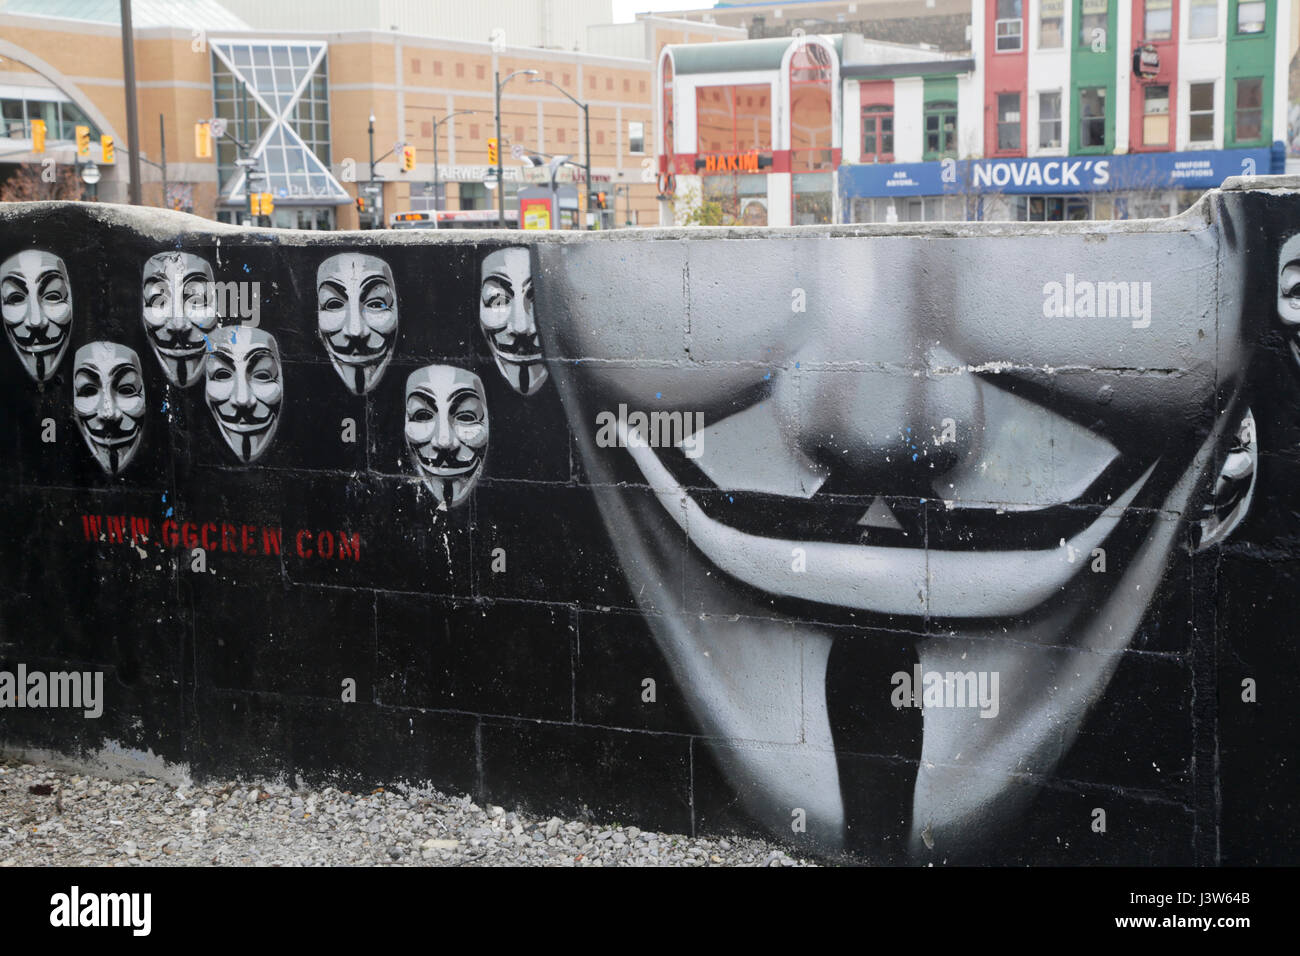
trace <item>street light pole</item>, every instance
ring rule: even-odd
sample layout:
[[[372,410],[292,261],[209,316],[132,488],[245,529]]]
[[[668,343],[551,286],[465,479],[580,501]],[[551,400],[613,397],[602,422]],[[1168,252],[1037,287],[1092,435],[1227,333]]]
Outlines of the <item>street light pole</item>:
[[[478,110],[461,110],[452,112],[441,118],[433,117],[432,126],[434,178],[433,182],[434,186],[435,208],[440,208],[441,202],[439,195],[440,178],[439,173],[439,162],[438,131],[440,126],[456,116],[463,115],[478,114]],[[409,109],[436,109],[439,107],[424,107],[416,106]]]
[[[509,80],[518,75],[538,76],[539,71],[535,69],[526,69],[512,72],[502,79],[498,70],[494,74],[495,82],[495,124],[497,147],[497,154],[496,173],[498,196],[498,228],[505,228],[505,206],[502,157],[501,152],[501,93],[504,86]]]
[[[370,202],[374,204],[374,195],[373,188],[375,170],[374,147],[374,129],[375,117],[373,111],[369,116],[368,136],[369,138],[369,175],[366,192]],[[374,227],[375,216],[372,208],[371,213],[371,228]]]
[[[550,85],[576,105],[582,109],[584,116],[585,144],[585,160],[584,167],[587,211],[591,213],[592,205],[591,200],[592,194],[590,132],[589,105],[580,101],[554,82],[543,77],[536,77],[528,82],[541,82]]]

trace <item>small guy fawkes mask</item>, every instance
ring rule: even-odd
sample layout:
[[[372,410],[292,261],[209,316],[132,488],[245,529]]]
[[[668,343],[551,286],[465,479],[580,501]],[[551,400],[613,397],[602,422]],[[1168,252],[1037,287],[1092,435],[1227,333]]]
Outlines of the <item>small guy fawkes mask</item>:
[[[117,475],[130,463],[140,445],[143,433],[146,400],[140,363],[137,353],[124,345],[101,341],[82,345],[74,355],[73,400],[77,426],[93,456],[108,475]]]
[[[317,274],[318,298],[318,328],[331,362],[349,389],[359,395],[370,391],[383,375],[393,354],[398,330],[398,310],[392,273],[387,263],[373,256],[355,253],[346,253],[330,257],[319,266]]]
[[[26,250],[12,256],[0,265],[0,307],[7,336],[28,374],[37,382],[45,382],[52,378],[68,346],[72,315],[71,289],[66,266],[61,258],[51,253],[37,250]]]
[[[238,326],[219,329],[214,337],[214,349],[205,358],[205,397],[226,443],[244,463],[251,463],[263,454],[271,442],[277,426],[283,398],[282,372],[278,346],[273,336],[261,329]]]
[[[168,252],[155,255],[146,262],[143,271],[143,320],[149,342],[167,377],[174,384],[187,387],[197,381],[203,370],[206,336],[217,327],[216,294],[212,268],[206,260],[190,253]]]
[[[481,474],[489,437],[488,413],[482,381],[472,372],[446,365],[434,365],[412,372],[406,382],[406,416],[405,433],[413,464],[426,486],[439,500],[439,511],[456,506],[467,498]]]
[[[527,396],[536,392],[547,379],[548,371],[543,359],[540,340],[533,310],[533,292],[529,250],[520,246],[495,251],[483,259],[481,272],[480,324],[500,372],[516,391]]]

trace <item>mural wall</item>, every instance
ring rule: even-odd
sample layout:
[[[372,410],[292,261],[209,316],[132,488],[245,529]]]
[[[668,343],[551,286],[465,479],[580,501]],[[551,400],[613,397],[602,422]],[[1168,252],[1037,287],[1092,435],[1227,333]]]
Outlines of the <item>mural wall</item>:
[[[1300,857],[1294,597],[1300,558],[1300,202],[1290,181],[1260,179],[1214,192],[1175,221],[549,234],[282,233],[224,227],[179,214],[55,203],[0,208],[0,301],[8,343],[0,361],[0,672],[103,671],[103,716],[0,697],[0,748],[173,765],[195,775],[269,776],[356,788],[419,780],[495,802],[685,832],[766,832],[808,852],[893,863],[1295,863]]]

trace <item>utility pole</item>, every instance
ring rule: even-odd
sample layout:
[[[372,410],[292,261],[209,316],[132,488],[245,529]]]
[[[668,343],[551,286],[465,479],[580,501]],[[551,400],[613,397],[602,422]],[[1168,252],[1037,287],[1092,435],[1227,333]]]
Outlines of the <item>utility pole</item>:
[[[162,183],[162,199],[161,204],[162,208],[169,208],[167,198],[167,166],[165,136],[164,114],[160,113],[159,118],[160,142],[160,164]]]
[[[498,228],[505,228],[505,205],[501,141],[501,92],[504,85],[517,75],[538,76],[539,71],[535,69],[526,69],[512,72],[502,79],[498,70],[494,74],[495,82],[495,123],[497,146],[497,155],[496,172],[498,196]]]
[[[129,152],[129,198],[132,205],[141,205],[141,182],[140,149],[134,50],[134,41],[131,0],[120,0],[121,31],[122,39],[127,120],[127,133],[130,145]]]
[[[573,96],[556,83],[543,77],[537,76],[528,82],[534,83],[541,82],[550,85],[576,105],[582,109],[584,117],[585,143],[584,172],[586,180],[585,184],[586,196],[586,212],[591,215],[592,207],[592,201],[590,130],[589,106]]]

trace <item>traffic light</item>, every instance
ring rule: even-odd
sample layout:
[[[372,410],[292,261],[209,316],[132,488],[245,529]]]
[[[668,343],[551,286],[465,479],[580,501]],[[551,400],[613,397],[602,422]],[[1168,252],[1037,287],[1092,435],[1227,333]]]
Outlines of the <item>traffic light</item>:
[[[499,162],[499,154],[498,139],[494,137],[487,139],[488,164],[495,167]]]
[[[198,158],[211,158],[213,154],[211,127],[208,122],[197,122],[195,126],[195,153]]]
[[[364,196],[357,196],[355,200],[356,207],[359,213],[365,213],[367,210],[366,200]]]
[[[255,217],[261,215],[261,200],[262,194],[255,192],[248,192],[249,210],[249,215]]]
[[[602,210],[607,208],[606,199],[606,193],[603,191],[596,193],[597,207]]]
[[[88,156],[90,148],[90,131],[88,126],[80,125],[75,127],[76,147],[77,155],[82,156]]]
[[[108,135],[101,135],[102,164],[110,165],[115,163],[115,151],[113,138]]]
[[[261,202],[261,214],[265,216],[271,216],[274,210],[273,194],[269,192],[264,192],[260,194]]]
[[[45,152],[46,125],[44,121],[39,119],[33,119],[31,122],[31,136],[33,145],[32,149],[34,153],[41,153]]]
[[[402,172],[410,172],[414,170],[416,163],[416,151],[414,146],[406,145],[402,149],[402,164],[401,166]]]

